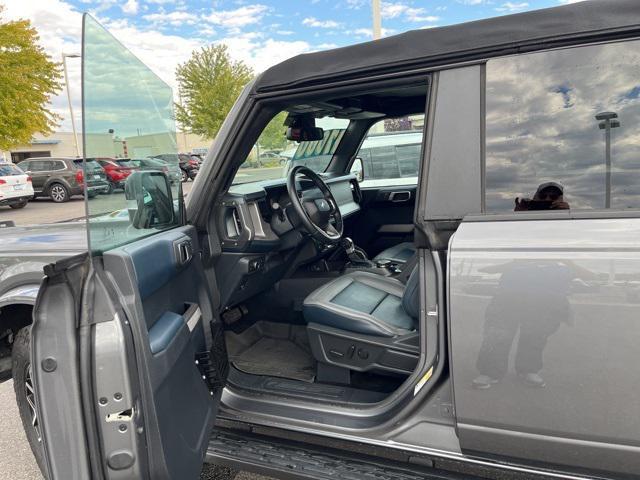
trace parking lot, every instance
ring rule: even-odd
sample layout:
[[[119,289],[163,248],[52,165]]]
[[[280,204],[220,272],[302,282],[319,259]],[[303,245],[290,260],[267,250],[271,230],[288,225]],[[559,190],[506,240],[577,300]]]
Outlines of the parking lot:
[[[13,388],[13,382],[10,380],[0,384],[0,452],[0,472],[3,472],[3,478],[15,480],[38,480],[42,479],[26,439],[18,413]],[[83,197],[78,196],[65,203],[55,203],[47,198],[34,199],[25,208],[16,210],[6,207],[0,207],[0,221],[13,221],[17,227],[34,224],[63,222],[82,218],[85,214],[85,206]],[[117,193],[112,196],[97,197],[101,208],[107,208],[110,202],[122,209],[123,204],[122,193]],[[221,480],[230,476],[221,475],[205,466],[201,479]],[[235,478],[238,480],[269,480],[264,477],[242,472]],[[186,196],[191,189],[193,182],[185,182],[182,187]]]

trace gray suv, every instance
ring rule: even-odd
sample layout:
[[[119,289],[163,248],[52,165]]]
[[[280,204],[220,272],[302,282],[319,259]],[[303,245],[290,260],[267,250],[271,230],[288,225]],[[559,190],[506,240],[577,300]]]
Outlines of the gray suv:
[[[159,170],[134,171],[127,179],[124,192],[86,201],[88,222],[48,227],[53,234],[29,235],[23,242],[41,242],[41,259],[53,243],[87,238],[87,249],[46,266],[43,283],[26,293],[16,280],[0,302],[35,302],[30,353],[20,365],[29,381],[34,417],[24,422],[42,441],[34,444],[49,479],[197,479],[205,462],[287,478],[458,479],[462,478],[633,479],[640,473],[640,305],[636,294],[640,277],[640,6],[637,0],[605,0],[402,34],[354,46],[297,56],[269,69],[247,85],[219,131],[185,204],[178,185]],[[87,155],[105,156],[114,144],[97,140],[114,125],[132,151],[152,154],[176,147],[172,90],[89,16],[84,16],[84,132]],[[396,172],[361,185],[350,170],[373,122],[424,115],[422,141],[408,152],[396,152]],[[285,140],[302,144],[310,161],[284,172],[281,166],[246,169],[273,117]],[[343,134],[322,145],[327,125],[348,122]],[[7,227],[13,251],[24,243]],[[313,155],[328,159],[314,170]],[[16,255],[4,260],[12,273]]]
[[[56,203],[67,202],[72,196],[84,194],[85,183],[90,197],[107,192],[109,188],[105,172],[96,161],[87,161],[87,168],[85,172],[82,167],[82,159],[61,157],[57,158],[50,158],[41,157],[26,159],[18,164],[26,173],[32,177],[33,188],[36,197],[44,196],[49,197]]]

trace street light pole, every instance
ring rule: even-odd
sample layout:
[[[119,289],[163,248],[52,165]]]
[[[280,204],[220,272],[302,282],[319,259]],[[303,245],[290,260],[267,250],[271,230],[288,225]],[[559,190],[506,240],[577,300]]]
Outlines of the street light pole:
[[[618,115],[614,112],[601,112],[595,116],[596,120],[600,121],[598,129],[605,130],[605,208],[611,208],[611,129],[619,127],[620,123],[617,119]]]
[[[373,34],[373,39],[375,40],[380,39],[382,35],[381,32],[381,13],[380,0],[372,0],[372,8],[373,26],[372,30]]]
[[[80,151],[75,122],[75,119],[72,104],[70,91],[68,77],[67,69],[66,58],[78,58],[81,56],[78,54],[64,54],[63,52],[62,56],[64,76],[65,82],[65,86],[67,94],[68,103],[70,114],[73,133],[75,148],[77,157],[80,157]]]

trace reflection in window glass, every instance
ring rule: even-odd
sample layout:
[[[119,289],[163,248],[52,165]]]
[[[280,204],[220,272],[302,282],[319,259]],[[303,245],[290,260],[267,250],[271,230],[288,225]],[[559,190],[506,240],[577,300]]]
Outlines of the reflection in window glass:
[[[637,134],[640,120],[640,41],[588,46],[491,60],[486,66],[486,211],[491,212],[522,211],[557,209],[639,208],[640,204],[640,156],[638,150]]]
[[[180,189],[180,173],[173,108],[173,93],[168,86],[90,16],[85,14],[83,44],[83,134],[85,158],[84,184],[88,192],[88,220],[91,251],[96,254],[161,230],[178,225],[180,220],[178,201]],[[137,192],[138,200],[126,198],[125,189]],[[121,159],[134,159],[129,165]],[[160,184],[166,180],[168,187]]]

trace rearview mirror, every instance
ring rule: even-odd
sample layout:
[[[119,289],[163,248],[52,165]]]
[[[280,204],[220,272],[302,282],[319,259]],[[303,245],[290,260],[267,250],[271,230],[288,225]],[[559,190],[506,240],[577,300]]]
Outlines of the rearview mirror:
[[[356,178],[358,182],[362,182],[364,178],[364,174],[363,163],[362,158],[358,157],[356,157],[351,167],[350,172],[350,173],[355,174]]]
[[[125,194],[130,221],[132,226],[137,229],[162,228],[174,224],[176,215],[173,202],[170,183],[165,173],[158,171],[134,171],[127,178],[125,185]]]
[[[292,141],[300,142],[305,141],[318,141],[324,139],[324,131],[322,128],[313,126],[301,126],[297,127],[289,127],[287,130],[287,140]]]

